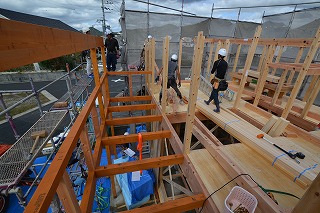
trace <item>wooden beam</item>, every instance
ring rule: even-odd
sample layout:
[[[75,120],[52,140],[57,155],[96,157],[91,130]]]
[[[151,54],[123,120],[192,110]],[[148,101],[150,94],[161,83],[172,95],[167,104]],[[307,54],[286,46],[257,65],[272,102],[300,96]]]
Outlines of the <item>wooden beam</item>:
[[[271,137],[279,137],[284,131],[287,126],[288,126],[289,123],[290,122],[280,117],[272,127],[268,133]]]
[[[0,23],[1,27],[0,32],[0,71],[6,71],[6,70],[37,62],[42,61],[73,53],[92,48],[103,46],[103,40],[102,38],[71,31],[52,28],[10,20],[4,19],[0,19]]]
[[[87,166],[89,171],[94,171],[94,167],[95,169],[92,153],[92,149],[90,143],[89,137],[88,134],[88,130],[86,126],[84,126],[83,130],[81,132],[80,139],[82,146],[82,150],[84,154],[86,163]]]
[[[101,89],[100,80],[100,77],[98,67],[98,63],[97,59],[96,48],[92,48],[91,50],[90,48],[90,55],[92,62],[93,71],[94,77],[95,85]],[[102,99],[102,95],[101,90],[98,93],[98,99],[100,114],[101,120],[103,121],[105,120],[104,105]]]
[[[306,102],[313,90],[317,81],[318,81],[318,76],[311,76],[312,79],[304,96],[302,100],[304,102]]]
[[[204,39],[203,32],[199,32],[197,38],[197,47],[193,63],[195,62],[195,64],[192,71],[191,77],[191,81],[189,95],[189,100],[187,112],[187,116],[185,129],[184,142],[184,153],[189,155],[190,151],[190,147],[192,135],[192,129],[194,121],[195,115],[196,103],[198,92],[199,85],[200,81],[200,76],[202,61],[204,46]]]
[[[292,212],[292,213],[309,212],[315,212],[319,211],[320,207],[320,172],[315,179],[305,193],[298,203],[294,208]]]
[[[97,178],[103,177],[130,172],[149,169],[154,168],[164,167],[166,166],[178,164],[182,164],[184,160],[184,156],[181,154],[177,154],[175,155],[164,156],[162,157],[145,159],[136,161],[123,163],[119,164],[114,164],[106,166],[102,166],[98,167],[95,171],[95,174]]]
[[[278,45],[280,44],[284,46],[301,47],[308,47],[310,46],[312,42],[312,38],[266,38],[261,38],[263,39],[259,39],[258,45]],[[230,38],[230,42],[234,44],[242,44],[249,45],[254,39],[255,38],[244,39],[238,38],[240,39]],[[206,43],[211,42],[218,42],[218,41],[222,42],[226,40],[227,39],[215,38],[206,38],[205,41]]]
[[[315,84],[314,88],[308,98],[305,106],[300,116],[300,117],[305,119],[310,109],[314,102],[317,97],[318,94],[320,90],[320,77],[319,75],[317,83]],[[316,77],[315,75],[314,77]]]
[[[162,112],[166,113],[167,97],[167,91],[168,73],[168,66],[169,48],[169,38],[170,37],[166,36],[163,42],[163,48],[162,65],[162,85],[163,85],[161,89],[162,91],[162,98],[161,102]]]
[[[312,61],[315,55],[318,50],[320,37],[320,27],[319,27],[316,34],[314,39],[311,45],[308,53],[303,64],[302,70],[299,74],[296,82],[294,87],[288,100],[285,108],[281,116],[282,117],[286,119],[288,116],[293,105],[295,99],[298,93],[304,79],[306,75]]]
[[[259,25],[256,29],[254,36],[254,38],[250,46],[247,57],[246,62],[244,68],[244,74],[243,74],[237,94],[233,107],[237,109],[239,106],[241,98],[242,92],[243,92],[246,81],[246,79],[248,75],[247,73],[249,69],[250,69],[254,54],[256,50],[257,45],[259,40],[262,29],[261,25],[260,27]]]
[[[217,44],[215,52],[214,58],[213,62],[214,61],[218,60],[218,52],[221,48],[222,45],[220,39]]]
[[[81,212],[80,211],[80,207],[77,200],[75,193],[68,174],[66,170],[63,174],[62,179],[61,179],[57,189],[57,193],[59,197],[60,202],[61,201],[66,212],[75,213]]]
[[[241,44],[239,44],[237,48],[237,50],[235,58],[232,72],[236,72],[236,70],[238,62],[241,49]]]
[[[278,52],[275,62],[275,63],[279,63],[280,59],[282,55],[284,46],[280,46]],[[271,75],[275,75],[277,68],[274,68],[271,73]]]
[[[179,44],[179,49],[178,62],[178,66],[180,70],[181,73],[181,69],[182,55],[183,41],[181,38]]]
[[[303,53],[304,49],[305,48],[301,47],[300,48],[298,52],[294,63],[299,63]],[[289,77],[287,81],[288,84],[292,84],[293,79],[294,77],[295,71],[293,70],[292,69]]]
[[[152,96],[133,96],[131,97],[118,97],[110,98],[110,102],[125,102],[140,101],[150,101],[152,100]]]
[[[237,109],[231,108],[230,111],[234,113],[251,124],[259,129],[260,129],[264,126],[259,122],[257,121],[249,115],[248,115],[244,112],[241,111],[241,109]]]
[[[154,92],[155,78],[155,64],[156,66],[155,61],[156,58],[155,53],[155,40],[154,36],[151,40],[151,73],[152,71],[151,76],[151,86],[150,88],[152,92]]]
[[[91,212],[95,195],[96,189],[96,180],[95,176],[94,171],[89,171],[88,173],[88,177],[87,177],[85,186],[82,197],[80,206],[81,212]]]
[[[152,115],[148,116],[142,116],[132,117],[120,118],[110,119],[106,120],[106,125],[110,126],[123,125],[135,123],[152,122],[156,121],[160,121],[162,120],[162,116],[155,115]]]
[[[102,138],[102,141],[103,145],[110,145],[123,144],[133,142],[137,142],[138,140],[138,134],[131,134],[129,135],[123,135],[119,136],[107,137]],[[166,131],[149,132],[141,133],[143,141],[154,140],[164,138],[170,138],[171,136],[171,131],[165,130]]]
[[[266,133],[268,133],[275,124],[277,122],[278,118],[279,117],[273,116],[272,116],[264,126],[263,126],[261,130]]]
[[[196,209],[201,207],[203,202],[206,198],[204,194],[200,194],[192,196],[183,198],[181,198],[176,200],[166,201],[168,202],[153,205],[135,209],[127,211],[122,212],[125,213],[146,213],[144,212],[153,213],[158,213],[179,212],[187,212],[185,211]]]
[[[211,66],[212,56],[213,53],[214,43],[210,43],[209,58],[208,56],[207,67],[207,76],[205,78],[208,80],[210,80],[211,72],[211,68],[210,70]]]
[[[255,91],[255,99],[253,105],[256,106],[257,106],[261,97],[263,90],[265,84],[268,76],[269,67],[268,66],[269,62],[271,62],[274,54],[275,49],[274,46],[269,46],[267,52],[267,54],[262,71],[260,74],[260,78],[259,76],[257,87]]]
[[[164,177],[163,175],[163,180],[170,184],[175,188],[187,195],[189,196],[193,196],[195,194],[193,193],[188,189],[180,185],[172,180],[170,180],[170,176],[168,177]],[[173,178],[173,175],[171,175],[171,178]],[[185,178],[182,176],[182,177],[180,176],[181,178]]]
[[[279,96],[283,85],[284,85],[288,71],[288,69],[285,69],[281,75],[280,79],[275,92],[273,96],[273,98],[271,102],[271,103],[273,106],[276,102]]]
[[[130,76],[135,75],[148,75],[153,73],[150,71],[142,71],[144,72],[138,71],[126,71],[116,72],[112,72],[108,71],[107,74],[109,76],[123,76],[130,75],[128,76],[132,75]]]
[[[154,109],[156,108],[156,104],[139,104],[137,105],[133,105],[117,106],[112,106],[108,107],[108,112],[119,112],[132,111],[145,110],[149,110]]]
[[[260,57],[258,66],[257,71],[258,72],[260,73],[264,65],[267,52],[267,45],[264,45],[262,53]]]
[[[194,126],[199,130],[209,139],[217,146],[219,146],[223,145],[215,136],[212,132],[214,130],[210,131],[209,130],[197,117],[195,117],[194,121]],[[194,131],[194,127],[193,130],[191,131]],[[217,125],[216,127],[218,127]]]
[[[297,115],[293,113],[289,113],[287,119],[289,121],[293,124],[305,130],[310,131],[314,131],[317,124],[314,123],[301,118]],[[283,109],[277,106],[272,106],[271,103],[266,102],[261,100],[259,103],[259,105],[265,108],[269,109],[279,115],[280,115],[283,113]]]
[[[202,144],[211,155],[215,158],[230,177],[235,177],[240,174],[246,173],[240,169],[235,162],[227,156],[216,146],[199,130],[195,129],[195,136]],[[279,206],[269,198],[267,194],[260,189],[252,180],[244,176],[240,176],[234,180],[239,186],[244,188],[255,196],[259,202],[260,208],[267,212],[279,212]],[[210,200],[212,199],[208,199],[207,202]]]

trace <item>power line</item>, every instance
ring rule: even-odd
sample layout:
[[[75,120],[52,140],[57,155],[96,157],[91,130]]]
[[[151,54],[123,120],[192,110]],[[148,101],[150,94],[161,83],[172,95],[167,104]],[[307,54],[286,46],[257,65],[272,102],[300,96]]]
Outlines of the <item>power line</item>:
[[[248,8],[255,8],[268,7],[272,7],[289,6],[304,5],[315,4],[320,3],[320,2],[310,2],[306,3],[299,3],[283,4],[278,4],[270,5],[266,5],[248,6],[231,7],[219,8],[214,8],[214,10],[226,10],[231,9]]]
[[[167,9],[179,12],[181,12],[191,15],[196,16],[196,14],[187,12],[180,10],[175,9],[168,7],[156,4],[143,1],[139,0],[132,0],[134,1],[147,4],[149,5],[156,6],[158,7]]]

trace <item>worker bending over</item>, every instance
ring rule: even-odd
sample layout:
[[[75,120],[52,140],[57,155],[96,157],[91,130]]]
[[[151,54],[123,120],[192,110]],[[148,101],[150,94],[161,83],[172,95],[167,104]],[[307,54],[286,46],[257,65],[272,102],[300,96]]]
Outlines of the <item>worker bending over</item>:
[[[216,73],[213,79],[212,78],[213,89],[210,96],[208,101],[204,100],[204,101],[208,106],[213,99],[215,104],[216,105],[216,109],[212,111],[219,113],[220,111],[218,96],[219,89],[218,91],[219,82],[225,78],[225,75],[228,67],[228,63],[224,60],[224,58],[226,55],[226,49],[220,49],[218,52],[218,60],[215,61],[213,67],[211,71],[211,75],[212,74]]]
[[[178,86],[181,87],[181,83],[180,70],[178,66],[177,61],[178,58],[176,54],[171,55],[171,59],[168,64],[168,74],[167,89],[169,89],[171,87],[176,91],[177,95],[180,99],[179,103],[182,104],[184,104],[180,90],[179,91]],[[162,94],[162,91],[161,89],[159,96],[159,101],[161,105]],[[163,68],[163,66],[158,74],[158,77],[162,72]],[[176,78],[176,74],[177,76],[179,81],[177,86]]]

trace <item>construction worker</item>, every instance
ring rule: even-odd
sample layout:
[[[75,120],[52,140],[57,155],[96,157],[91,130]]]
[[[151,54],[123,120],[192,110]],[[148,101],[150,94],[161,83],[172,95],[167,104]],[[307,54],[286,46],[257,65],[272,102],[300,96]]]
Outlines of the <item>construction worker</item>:
[[[143,48],[140,54],[140,63],[138,67],[138,71],[144,71],[145,69],[145,45],[146,45],[144,42]],[[150,36],[149,34],[147,38],[148,40],[148,42],[150,42],[152,38],[151,34]]]
[[[109,33],[105,41],[105,46],[107,50],[107,67],[108,71],[114,71],[116,70],[117,56],[118,54],[119,56],[119,46],[118,42],[114,37],[113,33]]]
[[[93,78],[93,74],[91,70],[92,63],[90,55],[90,50],[86,50],[82,51],[82,60],[85,61],[86,61],[86,71],[87,75],[89,78]],[[90,35],[90,28],[88,27],[84,28],[82,29],[84,30],[82,30],[84,34]]]
[[[177,95],[180,99],[179,103],[182,104],[184,104],[180,90],[179,91],[178,87],[181,87],[181,82],[180,71],[177,62],[178,56],[175,54],[174,53],[171,57],[171,59],[168,64],[168,78],[167,87],[168,89],[171,87],[176,91]],[[162,94],[162,91],[161,89],[159,96],[159,101],[161,105]],[[162,72],[163,68],[163,66],[158,74],[158,77]],[[176,74],[179,80],[178,83],[177,85],[176,78]]]
[[[215,104],[216,105],[216,109],[212,111],[219,113],[220,111],[218,96],[219,89],[218,91],[219,82],[225,78],[225,75],[228,68],[228,64],[224,59],[224,58],[226,55],[226,49],[223,49],[223,48],[218,51],[218,60],[214,62],[213,69],[212,67],[211,74],[212,74],[216,73],[214,77],[211,82],[212,82],[213,89],[210,96],[208,101],[204,100],[204,101],[208,106],[213,99]]]

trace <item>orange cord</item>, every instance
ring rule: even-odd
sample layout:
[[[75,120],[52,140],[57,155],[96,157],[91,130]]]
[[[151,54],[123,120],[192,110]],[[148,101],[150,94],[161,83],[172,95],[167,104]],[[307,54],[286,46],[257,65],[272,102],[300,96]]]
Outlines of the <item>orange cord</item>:
[[[138,133],[138,144],[137,149],[139,152],[139,160],[142,160],[142,140],[143,142],[142,138],[142,134],[140,133]],[[142,170],[140,170],[140,174],[142,175]]]

